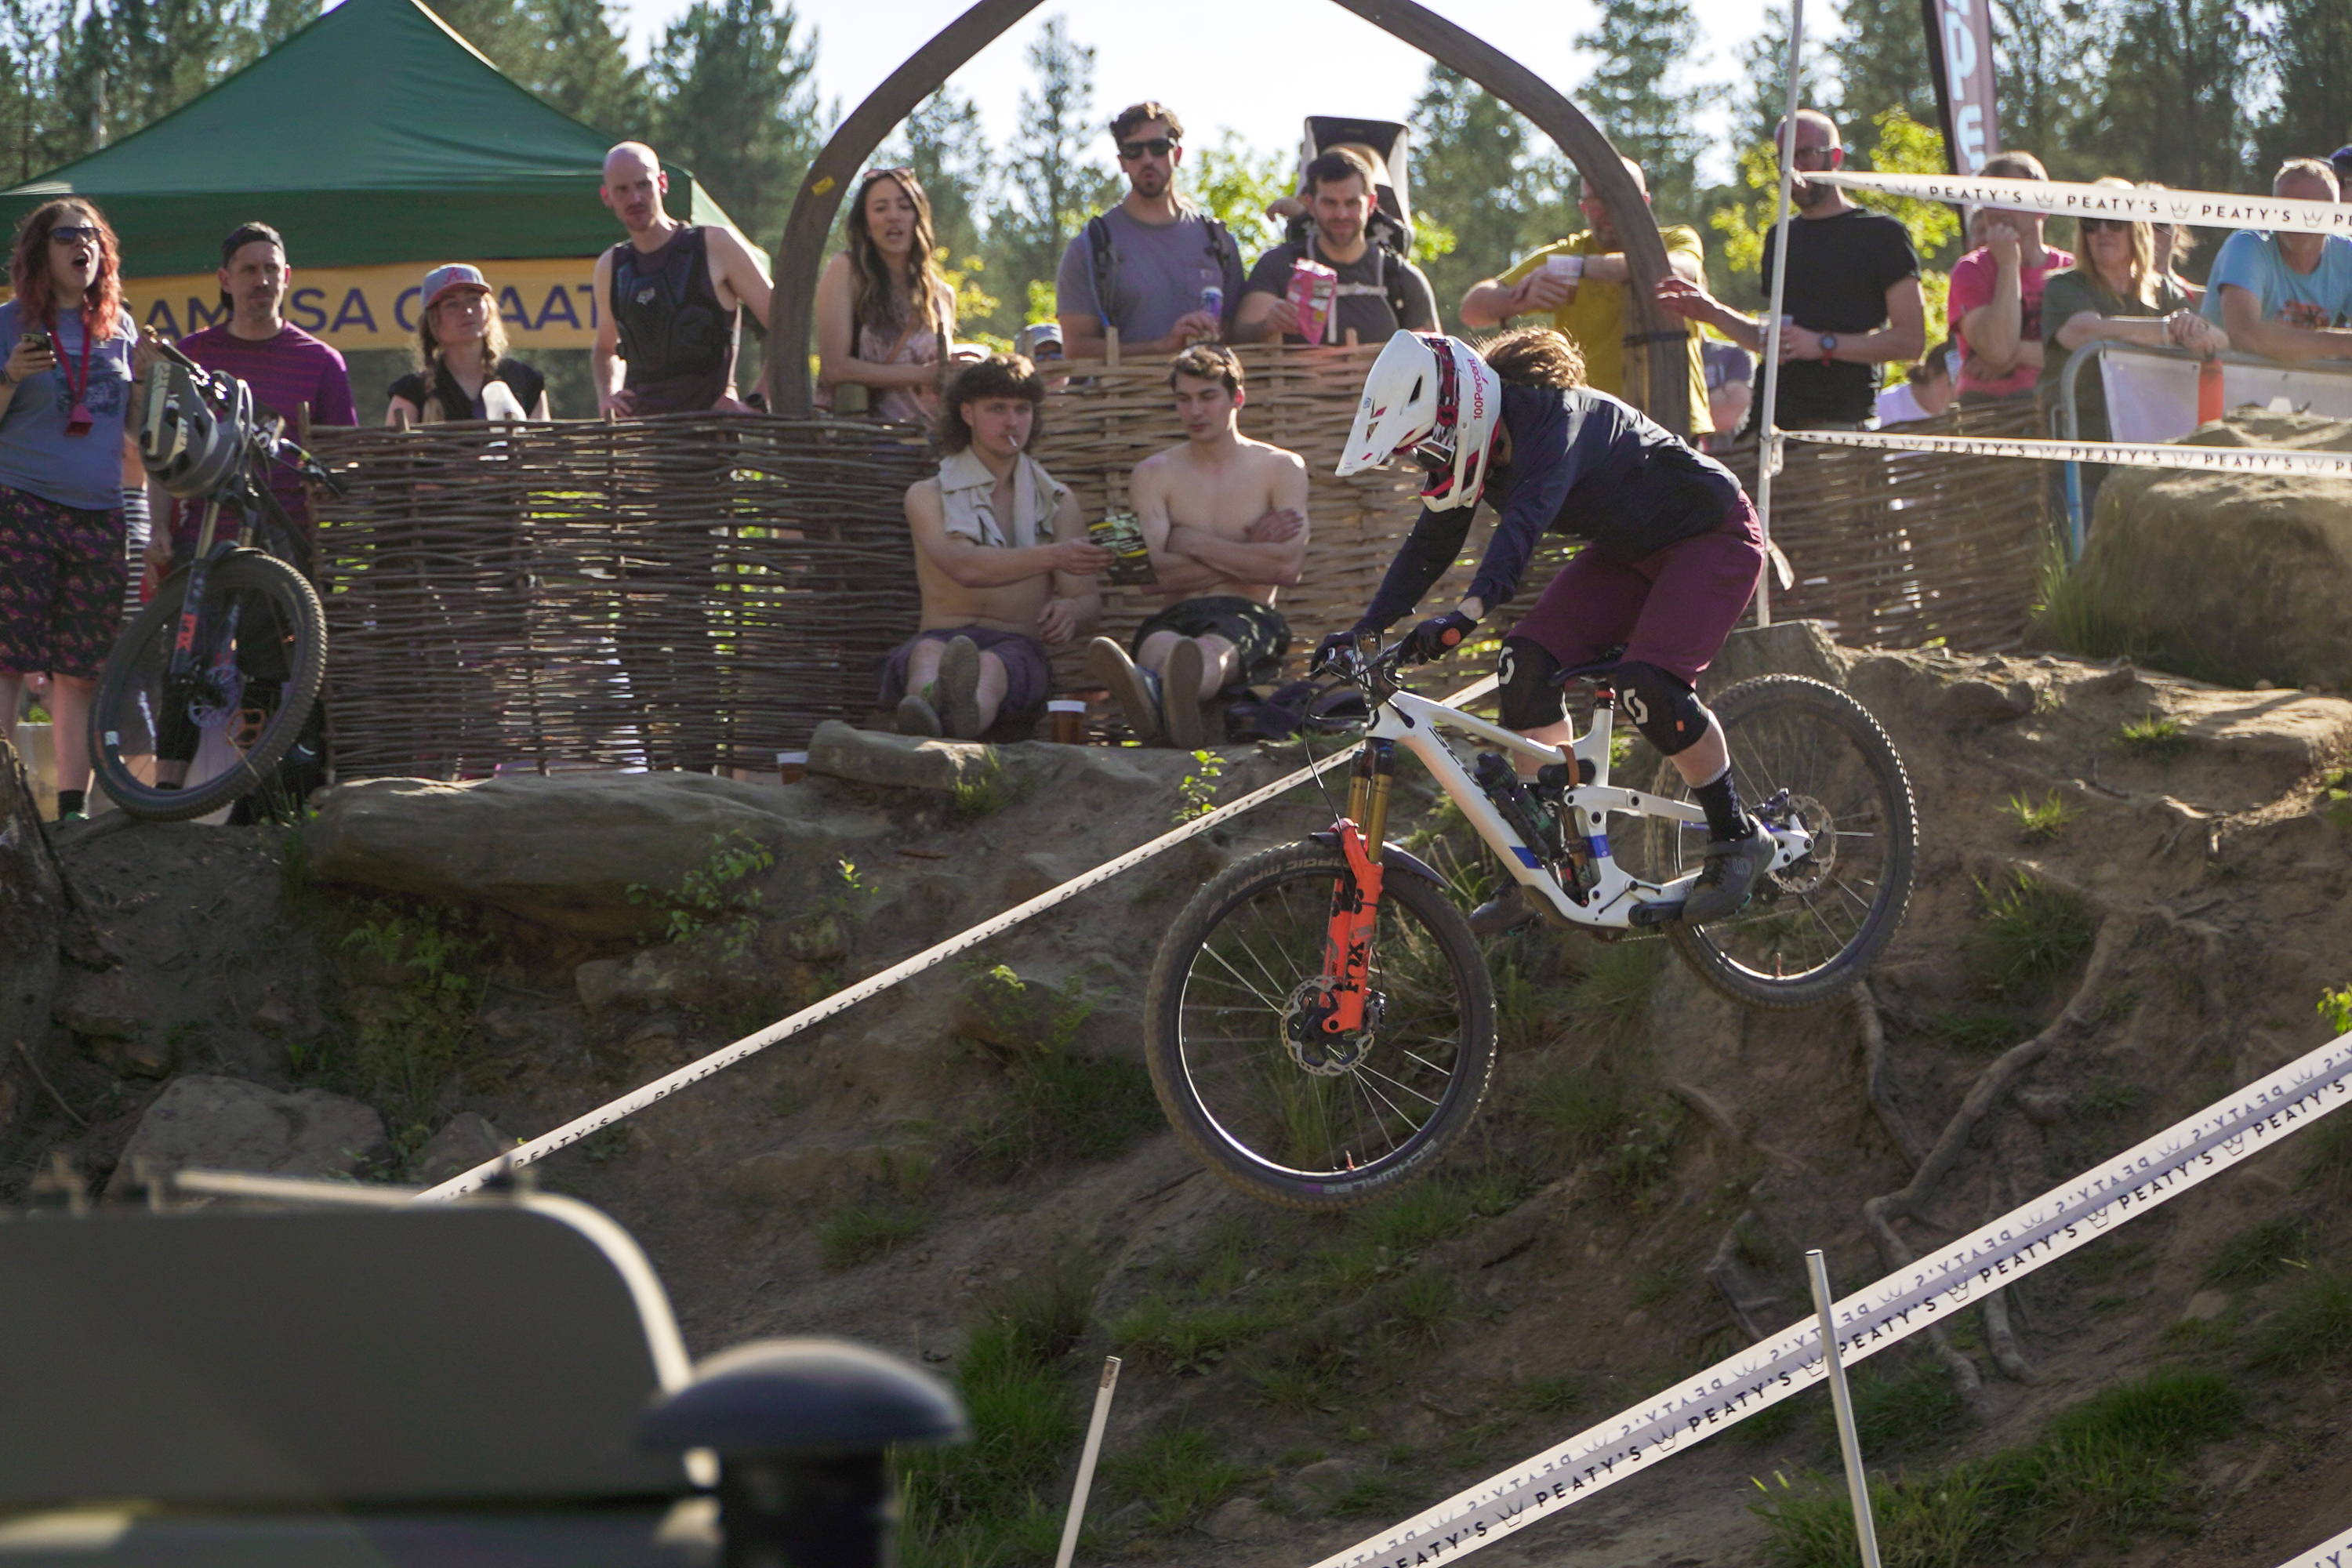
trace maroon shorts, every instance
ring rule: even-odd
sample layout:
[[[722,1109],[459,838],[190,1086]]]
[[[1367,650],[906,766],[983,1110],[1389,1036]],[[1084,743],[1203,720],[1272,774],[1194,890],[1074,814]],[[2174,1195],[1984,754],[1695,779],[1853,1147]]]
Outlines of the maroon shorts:
[[[1751,600],[1766,560],[1759,521],[1752,503],[1743,493],[1715,531],[1689,538],[1632,563],[1608,561],[1591,549],[1581,552],[1554,576],[1528,615],[1506,634],[1538,644],[1566,667],[1592,662],[1622,644],[1624,660],[1646,662],[1694,684],[1714,658]]]
[[[71,509],[22,490],[0,487],[0,674],[40,673],[94,679],[100,674],[121,624],[128,574],[122,511]]]
[[[926,630],[897,648],[887,658],[882,679],[881,706],[893,707],[907,694],[908,664],[916,647],[926,642],[944,644],[960,636],[969,637],[982,654],[995,654],[1005,668],[1008,689],[1000,709],[1000,719],[1033,718],[1041,711],[1052,688],[1049,657],[1043,644],[1026,635],[975,626]]]

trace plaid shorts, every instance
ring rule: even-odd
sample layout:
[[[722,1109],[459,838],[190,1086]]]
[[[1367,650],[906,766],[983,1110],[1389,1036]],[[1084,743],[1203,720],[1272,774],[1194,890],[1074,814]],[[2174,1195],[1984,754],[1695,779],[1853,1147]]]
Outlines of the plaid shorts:
[[[128,575],[122,511],[72,509],[21,490],[0,486],[0,673],[34,673],[94,679],[100,674],[121,624]]]

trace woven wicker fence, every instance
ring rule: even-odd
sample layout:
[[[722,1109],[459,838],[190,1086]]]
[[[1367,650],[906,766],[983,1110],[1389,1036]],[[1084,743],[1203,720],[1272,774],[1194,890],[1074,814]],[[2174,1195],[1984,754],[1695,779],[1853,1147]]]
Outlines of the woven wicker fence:
[[[916,627],[919,605],[901,507],[904,489],[933,470],[919,430],[861,421],[682,416],[614,423],[312,431],[317,449],[352,481],[349,496],[326,505],[320,568],[331,633],[330,716],[341,775],[474,773],[523,763],[762,767],[827,717],[860,721],[871,710],[879,660]],[[1800,581],[1774,600],[1775,618],[1822,617],[1848,643],[2000,649],[2018,642],[2032,591],[2046,475],[2032,463],[1791,446],[1775,489],[1775,533]],[[1312,538],[1304,581],[1280,599],[1296,634],[1295,666],[1322,632],[1349,623],[1366,603],[1417,509],[1411,481],[1391,471],[1338,480],[1330,474],[1375,348],[1288,349],[1248,347],[1244,434],[1298,451],[1309,462]],[[1181,438],[1160,362],[1091,365],[1049,397],[1037,456],[1078,494],[1086,516],[1124,505],[1132,465]],[[1907,426],[1921,432],[2029,433],[2029,405]],[[1163,602],[1129,588],[1106,590],[1105,630],[1124,634]],[[1523,607],[1568,552],[1548,542],[1517,602]],[[1430,595],[1436,605],[1465,587],[1475,552]],[[1753,488],[1753,448],[1728,458]],[[1059,661],[1066,684],[1078,685],[1075,647]]]

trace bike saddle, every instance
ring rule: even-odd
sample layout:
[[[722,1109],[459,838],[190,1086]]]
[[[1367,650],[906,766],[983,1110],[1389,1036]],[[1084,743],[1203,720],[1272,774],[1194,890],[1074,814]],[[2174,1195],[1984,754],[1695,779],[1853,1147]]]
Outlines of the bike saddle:
[[[1551,684],[1563,687],[1573,681],[1593,679],[1613,672],[1619,666],[1626,650],[1624,644],[1608,648],[1599,658],[1585,663],[1562,668],[1551,677]]]

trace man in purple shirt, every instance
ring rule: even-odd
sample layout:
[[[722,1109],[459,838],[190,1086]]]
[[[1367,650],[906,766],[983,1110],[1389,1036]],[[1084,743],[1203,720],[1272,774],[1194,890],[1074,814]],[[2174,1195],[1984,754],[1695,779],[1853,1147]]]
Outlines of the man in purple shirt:
[[[224,240],[218,280],[232,320],[182,338],[177,346],[205,368],[226,373],[247,383],[260,406],[283,417],[291,437],[307,405],[311,425],[357,425],[356,412],[343,358],[338,351],[286,321],[283,312],[291,278],[282,237],[267,224],[247,223],[232,231]],[[150,567],[160,574],[192,550],[203,518],[200,505],[175,505],[170,530],[158,530],[150,549]],[[271,472],[271,490],[306,535],[312,522],[300,478],[292,467],[281,464]],[[218,538],[234,534],[236,520],[224,514]]]

